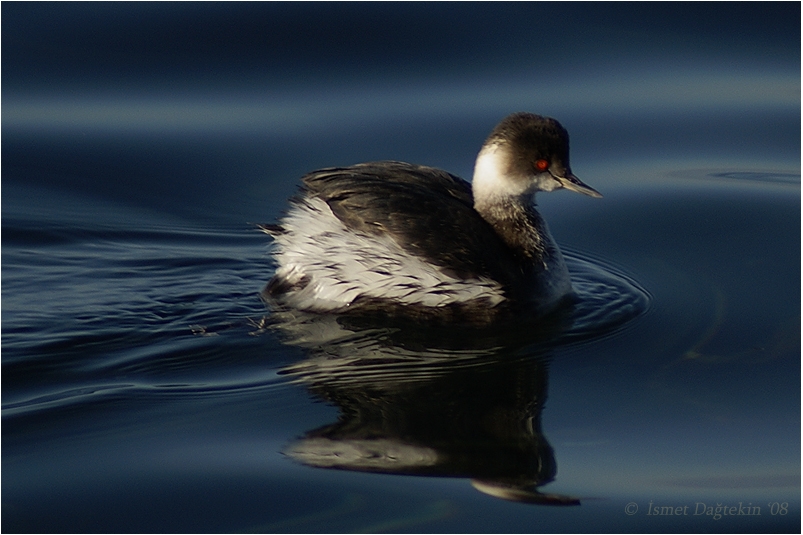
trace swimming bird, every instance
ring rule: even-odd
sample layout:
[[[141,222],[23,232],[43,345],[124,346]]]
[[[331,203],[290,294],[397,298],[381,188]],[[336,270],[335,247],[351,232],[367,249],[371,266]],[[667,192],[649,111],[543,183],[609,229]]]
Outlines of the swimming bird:
[[[278,225],[261,225],[262,230],[274,237],[274,255],[278,268],[262,294],[268,301],[284,307],[312,312],[382,311],[393,314],[491,320],[507,312],[527,309],[538,315],[552,309],[573,290],[563,257],[534,203],[534,194],[563,188],[595,197],[602,195],[573,176],[569,163],[569,135],[556,119],[522,112],[507,116],[493,129],[477,156],[471,183],[440,169],[395,161],[380,161],[314,171],[302,177],[303,185]]]

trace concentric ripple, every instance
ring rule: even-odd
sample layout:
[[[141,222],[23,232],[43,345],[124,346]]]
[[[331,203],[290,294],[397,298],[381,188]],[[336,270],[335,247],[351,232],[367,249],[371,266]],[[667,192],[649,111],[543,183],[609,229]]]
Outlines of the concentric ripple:
[[[577,297],[573,310],[573,320],[570,328],[563,333],[562,339],[568,341],[577,341],[609,336],[624,328],[627,324],[647,311],[651,300],[649,293],[631,277],[618,268],[603,260],[573,251],[563,251],[571,275],[572,281]]]

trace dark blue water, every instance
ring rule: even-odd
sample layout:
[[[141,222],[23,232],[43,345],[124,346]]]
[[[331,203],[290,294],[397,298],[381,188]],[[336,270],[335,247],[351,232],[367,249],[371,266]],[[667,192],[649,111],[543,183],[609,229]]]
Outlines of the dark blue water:
[[[684,4],[92,4],[2,3],[2,530],[13,532],[800,532],[800,9],[797,3]],[[548,319],[480,329],[270,313],[258,296],[273,271],[265,237],[254,225],[277,220],[303,173],[321,167],[390,158],[437,166],[468,178],[481,141],[500,118],[517,109],[554,116],[571,132],[573,171],[605,196],[597,200],[566,192],[539,195],[538,204],[566,257],[579,298],[574,306]]]

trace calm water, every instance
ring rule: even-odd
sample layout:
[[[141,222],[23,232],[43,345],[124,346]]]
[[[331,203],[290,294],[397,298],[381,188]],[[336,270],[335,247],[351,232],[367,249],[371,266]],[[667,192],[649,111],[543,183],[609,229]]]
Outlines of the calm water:
[[[64,5],[3,3],[2,227],[2,529],[6,532],[800,532],[800,17],[799,4],[725,4],[714,7],[566,5],[341,6],[299,5]],[[605,198],[601,200],[565,192],[539,195],[538,205],[567,258],[579,300],[550,319],[482,330],[269,313],[258,294],[273,272],[267,237],[254,227],[279,217],[302,174],[317,167],[391,158],[438,166],[469,178],[476,151],[495,122],[515,109],[547,114],[560,119],[572,136],[572,170]],[[570,43],[559,45],[532,30],[534,22],[560,21]]]

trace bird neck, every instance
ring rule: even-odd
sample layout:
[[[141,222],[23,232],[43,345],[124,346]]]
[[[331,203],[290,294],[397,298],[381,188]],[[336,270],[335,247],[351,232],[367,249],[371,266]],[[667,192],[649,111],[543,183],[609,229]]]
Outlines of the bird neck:
[[[477,158],[472,183],[475,210],[489,223],[508,246],[520,256],[531,259],[539,257],[543,251],[541,235],[543,221],[534,208],[534,193],[526,181],[517,180],[509,175],[509,152],[505,146],[497,144],[485,145]]]
[[[543,256],[545,245],[543,237],[545,227],[543,220],[536,210],[531,202],[523,202],[521,198],[514,198],[507,201],[499,200],[495,202],[479,205],[475,204],[475,208],[483,218],[493,227],[495,231],[510,249],[520,258],[535,261]]]

